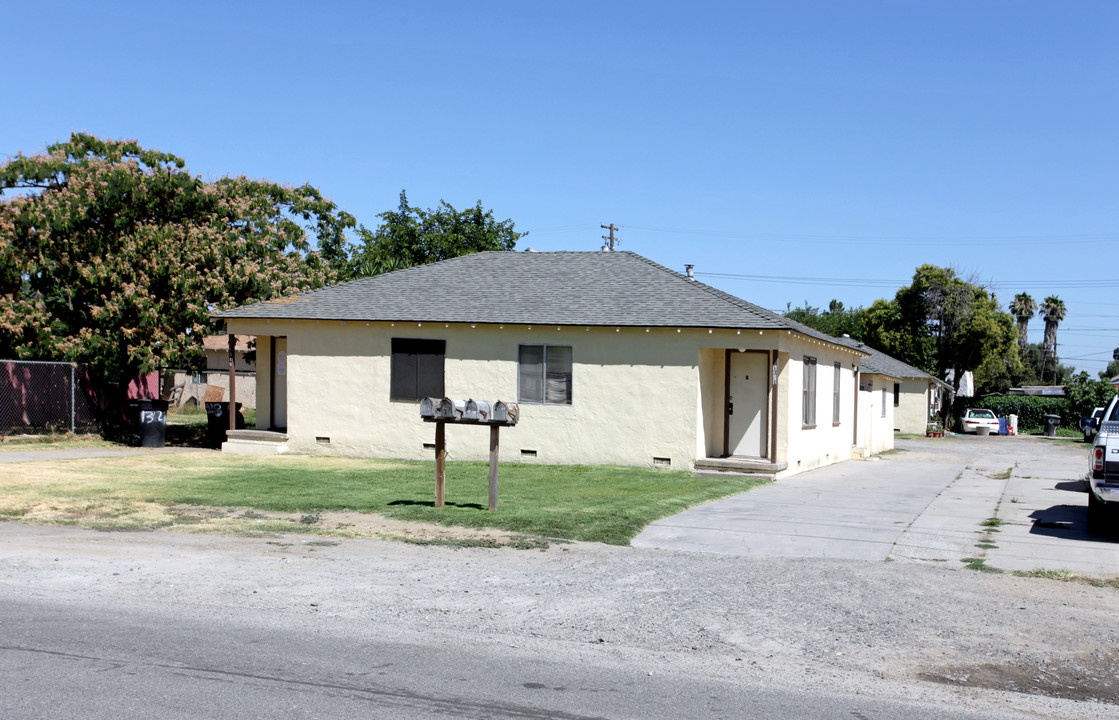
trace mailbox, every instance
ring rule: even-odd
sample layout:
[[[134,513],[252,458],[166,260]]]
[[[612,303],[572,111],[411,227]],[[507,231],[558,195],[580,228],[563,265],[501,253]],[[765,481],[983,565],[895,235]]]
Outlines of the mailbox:
[[[445,397],[440,400],[436,406],[435,418],[445,420],[457,420],[462,419],[465,408],[465,401]]]
[[[429,397],[425,397],[420,399],[420,414],[421,418],[434,418],[436,415],[437,407],[441,399],[442,398]]]
[[[485,401],[476,401],[472,399],[468,399],[465,404],[465,408],[462,417],[463,420],[471,420],[481,422],[488,421],[491,417],[491,406],[489,402]]]
[[[494,422],[515,425],[519,417],[519,409],[517,404],[512,402],[506,403],[497,400],[493,407],[492,419]]]

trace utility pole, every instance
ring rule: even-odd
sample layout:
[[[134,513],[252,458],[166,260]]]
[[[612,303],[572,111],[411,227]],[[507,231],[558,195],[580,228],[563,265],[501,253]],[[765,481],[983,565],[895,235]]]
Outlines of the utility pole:
[[[608,225],[600,225],[601,228],[609,230],[609,235],[601,237],[608,242],[602,248],[603,251],[615,252],[615,244],[621,245],[620,239],[615,238],[614,234],[619,228],[612,223]]]

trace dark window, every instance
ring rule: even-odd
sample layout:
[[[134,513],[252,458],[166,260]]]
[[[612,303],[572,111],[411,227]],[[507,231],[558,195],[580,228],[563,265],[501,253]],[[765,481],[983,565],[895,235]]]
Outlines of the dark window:
[[[893,403],[896,408],[900,405],[900,383],[893,383]]]
[[[803,391],[802,422],[805,427],[814,427],[816,423],[816,379],[817,359],[809,356],[803,356]]]
[[[393,338],[391,342],[391,377],[390,398],[396,400],[417,400],[424,397],[444,397],[444,365],[446,341],[404,338]]]
[[[529,403],[572,404],[572,348],[568,346],[522,345],[519,347],[518,370],[518,401]]]

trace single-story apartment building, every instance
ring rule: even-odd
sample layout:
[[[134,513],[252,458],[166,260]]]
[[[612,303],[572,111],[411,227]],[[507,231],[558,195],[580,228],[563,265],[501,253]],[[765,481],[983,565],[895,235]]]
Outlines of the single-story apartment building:
[[[866,396],[866,403],[875,407],[874,418],[878,424],[885,424],[885,431],[892,436],[893,432],[925,435],[931,417],[940,409],[943,396],[952,391],[951,385],[889,355],[844,335],[843,342],[867,354],[860,362],[860,372],[865,378],[860,387],[875,396]],[[871,439],[858,444],[862,447],[874,447],[878,443]],[[882,430],[865,422],[863,427],[874,427],[880,439]]]
[[[639,465],[765,473],[778,477],[851,458],[858,441],[856,414],[860,362],[869,353],[629,252],[482,252],[216,313],[231,333],[257,337],[257,432],[231,432],[227,452],[296,452],[421,459],[432,458],[433,427],[420,419],[418,401],[429,396],[519,403],[520,422],[503,433],[500,460],[548,463]],[[450,424],[445,433],[449,458],[484,460],[488,455],[487,434],[477,428]]]

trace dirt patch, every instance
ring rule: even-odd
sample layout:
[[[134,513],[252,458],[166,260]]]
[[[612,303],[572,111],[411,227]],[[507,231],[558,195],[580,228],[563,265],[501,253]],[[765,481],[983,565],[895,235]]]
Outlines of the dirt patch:
[[[1114,682],[1119,673],[1119,650],[1110,650],[1077,657],[1074,662],[1036,661],[1022,661],[1006,665],[988,664],[947,668],[918,674],[919,679],[943,684],[966,687],[975,687],[1082,701],[1092,701],[1119,705],[1119,686]]]
[[[340,512],[324,512],[311,514],[267,512],[246,508],[226,508],[180,504],[167,506],[154,503],[82,500],[45,503],[17,503],[0,501],[0,519],[21,520],[43,524],[73,525],[106,531],[119,530],[167,530],[196,533],[217,533],[254,537],[284,534],[305,534],[334,537],[384,539],[403,541],[418,544],[466,547],[509,547],[523,549],[545,548],[555,541],[494,529],[479,529],[395,520],[376,513]]]

